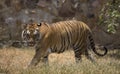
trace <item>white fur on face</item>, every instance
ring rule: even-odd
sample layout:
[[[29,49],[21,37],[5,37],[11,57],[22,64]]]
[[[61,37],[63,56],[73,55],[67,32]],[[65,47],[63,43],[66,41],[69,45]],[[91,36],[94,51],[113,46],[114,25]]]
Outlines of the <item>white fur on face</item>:
[[[38,33],[36,29],[33,34],[34,34],[34,35]]]
[[[36,30],[39,30],[39,28],[36,28]]]
[[[28,34],[30,34],[30,31],[28,30],[25,32]]]
[[[24,31],[23,29],[21,36],[23,39],[24,37],[25,29]]]

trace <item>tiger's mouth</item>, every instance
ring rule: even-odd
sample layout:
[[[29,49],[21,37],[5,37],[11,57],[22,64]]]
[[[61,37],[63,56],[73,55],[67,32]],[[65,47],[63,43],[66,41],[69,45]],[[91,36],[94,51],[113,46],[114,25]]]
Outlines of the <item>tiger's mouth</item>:
[[[35,42],[31,42],[33,41],[29,42],[28,41],[28,46],[34,46],[35,44]]]

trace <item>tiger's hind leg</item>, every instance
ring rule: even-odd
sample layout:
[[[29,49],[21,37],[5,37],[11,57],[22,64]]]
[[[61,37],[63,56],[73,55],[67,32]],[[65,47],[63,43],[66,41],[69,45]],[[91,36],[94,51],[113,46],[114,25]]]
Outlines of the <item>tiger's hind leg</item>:
[[[73,48],[74,50],[76,63],[83,61],[82,60],[81,55],[84,54],[86,47],[86,41],[85,40],[87,39],[81,39],[78,44],[75,45],[74,43]]]
[[[74,46],[73,50],[74,48],[75,59],[76,63],[78,63],[82,61],[82,57],[80,56],[84,53],[81,52],[84,52],[80,49],[82,48],[75,48]]]
[[[91,61],[93,63],[95,63],[95,61],[92,56],[92,55],[89,54],[88,49],[85,50],[85,55],[87,59]]]
[[[79,51],[74,51],[75,55],[75,59],[76,63],[78,63],[82,61],[81,55],[83,54]],[[76,50],[77,50],[77,49],[76,48]]]

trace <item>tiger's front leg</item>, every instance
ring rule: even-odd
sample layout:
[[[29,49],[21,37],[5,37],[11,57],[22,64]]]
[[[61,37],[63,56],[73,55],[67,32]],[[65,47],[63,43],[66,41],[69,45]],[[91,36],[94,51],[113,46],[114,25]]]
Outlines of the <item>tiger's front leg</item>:
[[[29,67],[33,67],[37,65],[40,61],[44,63],[46,62],[47,64],[48,59],[48,55],[49,51],[48,53],[47,48],[39,48],[41,49],[37,49],[35,54],[32,60],[28,66]]]

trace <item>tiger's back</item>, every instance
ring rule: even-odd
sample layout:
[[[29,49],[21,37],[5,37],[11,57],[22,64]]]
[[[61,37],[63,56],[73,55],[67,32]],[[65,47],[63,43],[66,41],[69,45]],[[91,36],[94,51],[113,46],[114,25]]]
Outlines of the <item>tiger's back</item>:
[[[71,47],[77,47],[78,46],[80,42],[82,43],[86,43],[86,41],[85,41],[88,35],[88,32],[90,32],[90,30],[88,26],[84,23],[80,21],[73,20],[71,21],[64,21],[51,24],[50,26],[52,30],[53,35],[51,35],[52,37],[51,42],[53,42],[51,46],[51,48],[58,51],[58,52],[62,52],[66,49],[67,49]],[[84,41],[81,42],[82,39]]]

